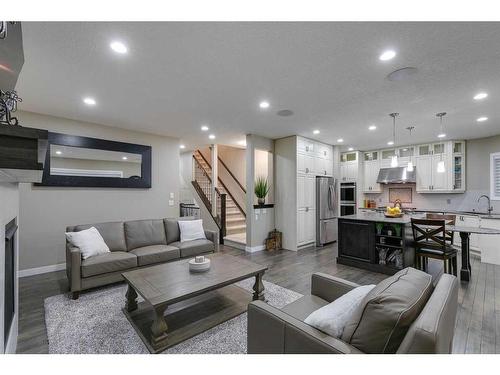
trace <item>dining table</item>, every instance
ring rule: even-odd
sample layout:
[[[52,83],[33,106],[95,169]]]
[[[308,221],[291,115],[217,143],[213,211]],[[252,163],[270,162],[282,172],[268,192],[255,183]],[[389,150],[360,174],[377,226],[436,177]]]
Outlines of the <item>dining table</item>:
[[[446,230],[449,231],[459,233],[461,240],[461,257],[462,261],[460,273],[460,280],[468,282],[471,276],[470,251],[470,234],[489,235],[500,235],[500,229],[489,228],[483,227],[473,227],[457,225],[446,225]]]

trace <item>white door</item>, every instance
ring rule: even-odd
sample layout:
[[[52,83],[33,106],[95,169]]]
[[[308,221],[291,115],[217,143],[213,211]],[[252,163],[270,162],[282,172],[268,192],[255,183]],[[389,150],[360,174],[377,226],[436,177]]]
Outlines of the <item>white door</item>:
[[[305,217],[306,221],[305,225],[306,227],[305,242],[308,243],[314,242],[316,238],[316,232],[315,234],[316,226],[316,219],[315,210],[313,209],[307,209]]]
[[[371,167],[371,162],[364,162],[363,181],[363,190],[366,194],[371,192],[372,174]]]
[[[476,216],[465,216],[461,215],[457,217],[458,226],[459,225],[477,228],[480,226],[480,218]],[[476,234],[471,234],[470,237],[470,244],[469,242],[470,249],[477,250],[475,251],[480,251],[480,235]]]
[[[299,174],[297,177],[297,207],[298,209],[305,208],[306,206],[306,176],[303,174]]]
[[[306,159],[306,155],[303,153],[298,153],[297,156],[297,171],[300,173],[305,173],[306,164],[305,157]]]
[[[309,173],[313,174],[315,173],[315,169],[314,164],[315,158],[313,153],[306,153],[304,156],[305,173]]]
[[[326,162],[328,161],[320,156],[316,156],[314,159],[314,165],[315,163],[314,170],[316,175],[320,175],[322,176],[327,175],[326,170]]]
[[[365,193],[379,193],[381,190],[380,185],[376,182],[378,177],[379,171],[379,161],[368,161],[364,163],[364,181],[363,185]]]
[[[350,181],[356,181],[357,179],[358,167],[356,162],[352,163],[348,163],[347,166],[347,180]]]
[[[326,175],[329,176],[333,176],[333,159],[326,159],[325,162]]]
[[[416,158],[416,191],[430,191],[432,183],[432,156],[420,156]]]
[[[314,209],[315,207],[315,194],[316,180],[315,176],[307,176],[305,180],[305,207],[307,207],[310,209]]]
[[[343,162],[345,163],[341,163],[340,168],[340,176],[341,181],[347,181],[347,163]]]
[[[305,209],[299,209],[297,213],[297,245],[299,246],[305,243],[306,239],[306,229],[307,231],[306,224],[306,213]]]
[[[495,264],[500,265],[500,235],[479,235],[479,241],[481,256],[481,262]],[[494,219],[481,219],[481,226],[489,228],[500,229],[500,220]]]
[[[458,215],[455,221],[457,225],[465,227],[469,227],[478,228],[481,224],[481,219],[476,216],[472,216]],[[480,240],[481,236],[477,234],[471,233],[469,240],[469,247],[473,250],[480,251]],[[460,247],[462,243],[462,241],[460,237],[460,233],[455,233],[453,236],[453,244]]]
[[[445,157],[441,155],[434,155],[432,158],[432,178],[431,191],[444,191],[449,190],[447,182],[448,180],[448,170],[449,166],[446,161]],[[445,172],[437,172],[438,164],[442,161],[445,166]],[[417,175],[418,173],[418,167],[417,169]]]

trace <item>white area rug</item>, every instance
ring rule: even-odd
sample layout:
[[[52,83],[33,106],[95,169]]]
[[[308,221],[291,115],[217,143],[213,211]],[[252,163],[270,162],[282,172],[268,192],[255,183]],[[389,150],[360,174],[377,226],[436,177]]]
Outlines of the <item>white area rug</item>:
[[[51,354],[107,353],[114,354],[134,354],[149,353],[139,337],[121,310],[123,308],[126,285],[103,288],[82,294],[78,300],[71,300],[67,294],[50,297],[44,301],[49,350]],[[231,354],[246,353],[247,319],[247,314],[245,313],[168,349],[162,353],[189,354]],[[270,305],[280,308],[302,296],[302,295],[269,282],[264,281],[266,297]],[[254,281],[249,279],[235,284],[250,291]]]

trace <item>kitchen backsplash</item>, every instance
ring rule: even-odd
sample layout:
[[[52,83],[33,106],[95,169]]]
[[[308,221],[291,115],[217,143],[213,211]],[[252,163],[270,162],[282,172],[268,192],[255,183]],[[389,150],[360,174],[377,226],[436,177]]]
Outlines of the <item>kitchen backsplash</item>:
[[[477,199],[484,194],[489,195],[489,191],[481,190],[468,190],[462,194],[425,194],[417,193],[414,185],[404,185],[405,188],[411,188],[412,203],[403,203],[403,207],[414,207],[420,209],[447,209],[463,211],[470,211],[474,210],[484,212],[487,210],[487,200],[483,198],[478,204]],[[371,199],[375,200],[378,206],[392,205],[389,201],[389,188],[401,188],[404,186],[399,184],[389,185],[382,185],[382,193],[378,194],[364,194],[361,203],[362,205],[363,199]],[[500,213],[500,201],[491,201],[495,213]]]

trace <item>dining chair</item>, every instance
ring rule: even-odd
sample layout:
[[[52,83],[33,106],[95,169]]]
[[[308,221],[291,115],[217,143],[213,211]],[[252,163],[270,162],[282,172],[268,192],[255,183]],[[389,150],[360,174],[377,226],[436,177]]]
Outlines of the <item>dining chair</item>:
[[[417,219],[411,218],[412,231],[414,240],[416,269],[417,268],[427,272],[429,258],[435,259],[443,261],[444,268],[444,272],[457,276],[457,250],[447,243],[446,234],[446,220],[428,219]]]
[[[456,221],[456,215],[444,214],[431,213],[427,213],[426,218],[430,220],[445,220],[445,224],[448,225],[455,225]],[[453,245],[454,233],[451,231],[445,231],[445,239],[447,243],[448,241],[450,245]]]

